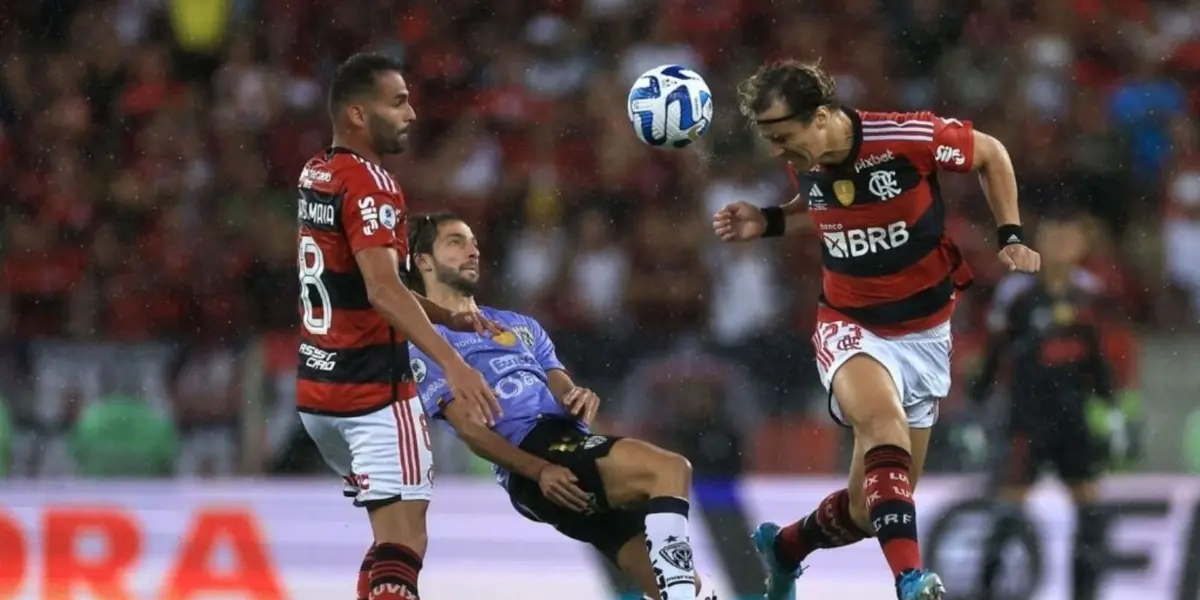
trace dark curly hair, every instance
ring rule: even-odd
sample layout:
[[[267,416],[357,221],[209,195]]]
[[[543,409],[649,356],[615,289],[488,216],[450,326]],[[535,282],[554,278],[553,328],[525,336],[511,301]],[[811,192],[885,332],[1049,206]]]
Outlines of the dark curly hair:
[[[386,55],[375,53],[359,53],[348,58],[335,69],[329,88],[327,101],[330,115],[334,116],[343,106],[352,101],[374,93],[378,76],[382,73],[402,71],[403,62]]]
[[[807,123],[813,119],[818,108],[822,106],[838,108],[835,81],[820,68],[820,61],[804,62],[793,59],[788,59],[765,64],[738,86],[739,108],[742,114],[760,124],[794,120]],[[767,120],[757,120],[755,116],[767,110],[776,100],[781,101],[788,109],[786,116]]]
[[[442,212],[414,216],[409,220],[408,243],[409,254],[401,273],[402,279],[411,290],[420,294],[426,294],[424,282],[420,271],[416,265],[416,257],[421,254],[432,254],[434,245],[438,237],[439,231],[442,224],[463,221],[464,220],[452,212]]]

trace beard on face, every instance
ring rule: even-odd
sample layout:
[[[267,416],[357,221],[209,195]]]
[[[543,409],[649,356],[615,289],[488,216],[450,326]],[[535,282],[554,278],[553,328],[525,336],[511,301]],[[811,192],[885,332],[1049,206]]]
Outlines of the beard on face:
[[[467,279],[460,270],[440,263],[434,262],[435,275],[438,282],[449,287],[466,296],[473,297],[478,287],[478,281]]]
[[[405,139],[402,135],[402,130],[375,114],[368,114],[367,123],[372,149],[381,155],[401,154],[405,149]]]

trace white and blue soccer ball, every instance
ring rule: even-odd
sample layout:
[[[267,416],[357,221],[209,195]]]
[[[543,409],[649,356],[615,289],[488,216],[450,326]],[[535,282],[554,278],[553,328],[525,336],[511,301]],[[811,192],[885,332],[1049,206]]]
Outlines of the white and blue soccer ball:
[[[639,139],[650,146],[682,148],[687,146],[707,133],[711,125],[713,116],[713,104],[711,91],[704,79],[696,72],[679,65],[664,65],[649,70],[638,78],[629,93],[627,106],[629,118]]]

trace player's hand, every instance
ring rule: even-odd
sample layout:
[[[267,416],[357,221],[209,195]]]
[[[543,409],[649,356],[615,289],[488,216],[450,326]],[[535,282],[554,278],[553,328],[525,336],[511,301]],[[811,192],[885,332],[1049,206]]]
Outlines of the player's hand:
[[[725,205],[714,214],[712,226],[715,233],[723,242],[736,242],[753,240],[761,237],[766,229],[766,219],[758,208],[746,202],[737,202]]]
[[[450,330],[469,333],[473,332],[482,336],[491,335],[497,335],[505,332],[504,328],[495,322],[487,318],[478,312],[470,311],[454,312],[445,326]]]
[[[578,479],[570,469],[559,465],[549,464],[541,470],[538,476],[538,484],[544,496],[556,504],[577,512],[587,512],[591,506],[591,496],[578,486]]]
[[[1129,427],[1123,411],[1118,408],[1110,408],[1106,416],[1106,424],[1109,444],[1110,458],[1114,463],[1121,464],[1129,457],[1131,446]]]
[[[590,424],[596,415],[599,406],[600,400],[596,394],[589,389],[576,386],[569,391],[561,400],[562,405],[574,416],[586,425]]]
[[[1040,256],[1037,252],[1022,244],[1011,244],[1002,248],[999,252],[999,259],[1008,267],[1010,271],[1015,271],[1027,273],[1035,273],[1039,271],[1041,261]]]
[[[470,418],[489,427],[493,426],[496,419],[502,417],[502,411],[496,395],[482,375],[464,362],[460,361],[458,363],[449,365],[445,370],[446,381],[452,397],[466,408]]]

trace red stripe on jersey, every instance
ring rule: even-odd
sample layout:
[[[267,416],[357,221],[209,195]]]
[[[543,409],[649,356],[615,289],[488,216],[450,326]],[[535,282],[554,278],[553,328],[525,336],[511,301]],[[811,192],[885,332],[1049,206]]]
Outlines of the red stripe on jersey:
[[[840,274],[825,269],[823,273],[823,292],[828,303],[833,307],[857,308],[901,300],[942,282],[952,273],[956,265],[956,257],[948,240],[943,239],[943,243],[915,264],[896,273],[868,278],[853,277]]]
[[[367,346],[388,344],[394,342],[403,344],[401,336],[395,335],[391,328],[378,314],[374,309],[356,310],[335,310],[331,310],[331,328],[328,333],[321,335],[313,335],[306,331],[302,332],[302,339],[327,350],[353,349]],[[323,319],[325,310],[314,307],[312,314],[315,319]],[[303,305],[300,309],[302,317],[305,310]]]
[[[303,412],[335,416],[353,416],[372,413],[394,402],[393,398],[410,398],[416,395],[415,385],[409,381],[403,381],[394,385],[390,383],[332,383],[302,379],[298,379],[296,383],[297,409]]]
[[[315,241],[321,252],[321,264],[325,270],[340,272],[348,272],[357,270],[358,266],[342,234],[336,231],[326,231],[300,226],[300,237],[309,237]]]
[[[947,304],[937,311],[927,316],[892,325],[871,325],[867,328],[874,334],[884,337],[901,336],[934,328],[950,320],[953,315],[957,300],[953,297]],[[819,305],[817,313],[818,323],[845,321],[855,322],[854,319],[834,309],[824,305]]]

